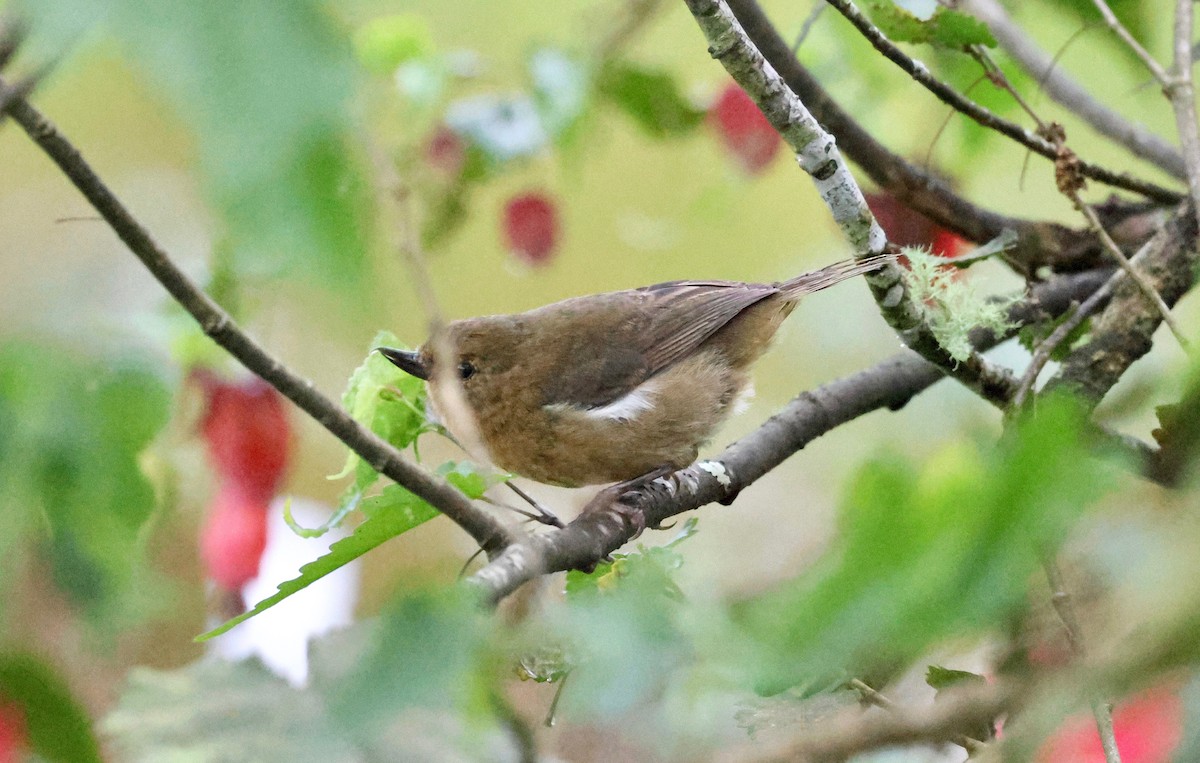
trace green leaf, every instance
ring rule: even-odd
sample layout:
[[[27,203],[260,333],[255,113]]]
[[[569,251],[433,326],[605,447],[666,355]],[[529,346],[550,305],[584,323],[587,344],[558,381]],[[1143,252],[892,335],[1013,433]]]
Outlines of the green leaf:
[[[390,485],[378,495],[362,500],[361,508],[366,518],[349,537],[340,540],[331,545],[328,553],[301,567],[299,577],[279,584],[277,593],[257,603],[252,609],[229,620],[217,627],[196,637],[196,641],[202,642],[222,634],[244,621],[260,613],[389,540],[414,528],[438,515],[436,509],[398,485]]]
[[[419,707],[423,710],[466,707],[477,697],[485,672],[481,668],[488,639],[496,623],[484,613],[472,591],[460,586],[434,592],[420,592],[404,596],[387,608],[373,634],[372,642],[345,679],[328,689],[331,713],[342,725],[362,734],[378,729],[407,707]]]
[[[446,461],[437,468],[436,473],[444,477],[453,485],[472,499],[477,499],[483,496],[485,492],[493,486],[512,479],[514,475],[502,472],[496,473],[489,470],[483,470],[477,465],[468,461]]]
[[[649,135],[659,138],[675,137],[689,133],[704,121],[706,112],[698,108],[681,93],[673,76],[667,72],[647,69],[623,62],[610,64],[601,74],[598,85],[600,93],[630,117]]]
[[[425,385],[423,381],[404,372],[379,354],[371,351],[361,365],[352,373],[343,396],[343,405],[353,418],[398,448],[403,449],[412,444],[421,433],[428,430],[424,409],[425,401]],[[355,473],[354,492],[361,493],[378,479],[379,474],[353,451],[348,451],[346,462],[341,472],[330,477],[336,480]],[[403,347],[394,334],[382,330],[373,338],[372,348],[382,346]]]
[[[92,734],[90,720],[80,705],[74,700],[66,683],[44,663],[29,655],[0,655],[0,703],[12,702],[19,706],[23,712],[31,750],[39,759],[56,763],[98,763],[102,760],[97,743]]]
[[[864,4],[872,20],[888,38],[895,42],[916,43],[927,43],[941,48],[960,49],[972,45],[997,46],[996,41],[984,23],[962,12],[940,7],[927,18],[922,18],[891,0],[867,0]]]
[[[694,517],[688,519],[675,538],[664,546],[647,548],[639,544],[637,552],[626,554],[613,554],[611,562],[600,562],[589,574],[578,570],[569,570],[566,579],[565,592],[569,600],[596,594],[609,593],[620,589],[641,591],[649,595],[664,595],[671,599],[683,600],[683,594],[673,579],[673,574],[683,565],[683,557],[673,550],[675,546],[693,536],[697,531],[698,519]]]
[[[1050,553],[1082,510],[1100,495],[1109,481],[1107,469],[1087,451],[1085,417],[1071,400],[1055,398],[1040,402],[1036,417],[1022,421],[998,446],[986,450],[964,443],[948,448],[918,466],[895,455],[877,459],[862,468],[844,505],[840,540],[812,571],[744,604],[737,613],[744,629],[766,647],[767,659],[757,667],[763,689],[777,691],[806,676],[842,669],[855,676],[870,672],[872,667],[906,663],[940,639],[974,633],[999,624],[1024,604],[1027,581],[1040,564],[1041,554]]]
[[[0,535],[0,550],[21,538],[39,511],[45,520],[34,537],[45,543],[54,581],[103,628],[120,628],[145,614],[155,594],[139,533],[155,509],[155,493],[139,467],[139,456],[167,421],[170,394],[158,376],[139,363],[114,355],[93,362],[72,348],[15,343],[0,344],[0,496],[0,512],[11,534]]]
[[[345,138],[351,133],[347,95],[352,92],[353,63],[348,44],[333,26],[332,19],[315,0],[213,0],[198,3],[187,0],[110,0],[107,30],[123,42],[147,77],[158,83],[196,137],[207,194],[223,220],[229,244],[243,273],[274,277],[295,267],[330,284],[353,285],[362,274],[370,197],[360,161]],[[32,24],[36,27],[42,18],[41,2],[31,5]],[[83,10],[93,0],[76,0],[70,5]],[[64,0],[54,0],[49,6],[63,8]]]
[[[926,672],[925,681],[932,688],[939,691],[958,685],[974,683],[986,683],[986,679],[982,676],[971,672],[947,668],[935,665],[929,665]]]
[[[378,74],[390,74],[405,62],[430,57],[434,51],[433,36],[425,19],[413,13],[402,13],[373,19],[356,30],[353,37],[355,54],[360,63],[371,72]]]

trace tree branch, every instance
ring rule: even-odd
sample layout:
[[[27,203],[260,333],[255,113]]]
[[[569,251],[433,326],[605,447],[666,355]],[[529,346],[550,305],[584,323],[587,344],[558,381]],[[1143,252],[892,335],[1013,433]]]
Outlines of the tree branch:
[[[943,372],[914,353],[904,352],[865,370],[801,394],[757,429],[711,460],[698,462],[663,481],[655,482],[625,496],[621,499],[644,517],[643,526],[654,527],[680,513],[719,501],[728,503],[745,488],[821,435],[874,410],[902,408],[910,399],[943,378]],[[632,538],[638,529],[627,513],[613,507],[598,506],[585,511],[561,531],[541,534],[515,542],[469,579],[482,588],[489,600],[496,603],[527,581],[546,573],[574,569],[588,569]],[[1061,313],[1105,283],[1111,271],[1101,270],[1060,277],[1035,288],[1030,296],[1010,308],[1008,318],[1015,326],[1033,323]],[[982,330],[972,335],[978,349],[986,349],[1005,339]]]
[[[1133,362],[1147,353],[1152,348],[1152,335],[1163,320],[1158,308],[1147,301],[1138,285],[1122,272],[1108,305],[1092,322],[1091,339],[1075,348],[1064,361],[1057,376],[1046,385],[1046,390],[1065,389],[1078,395],[1092,406],[1097,405]],[[1193,286],[1200,255],[1196,249],[1196,221],[1188,205],[1182,205],[1151,240],[1138,269],[1168,306],[1172,306]]]
[[[942,180],[891,152],[873,137],[833,100],[811,73],[801,65],[755,0],[729,0],[729,4],[749,37],[792,90],[802,99],[822,125],[836,136],[839,146],[874,182],[900,200],[946,228],[977,242],[989,241],[1008,229],[1017,233],[1017,244],[1004,255],[1005,261],[1024,274],[1031,275],[1044,265],[1060,272],[1095,268],[1102,254],[1099,243],[1090,231],[1069,228],[1057,223],[1032,221],[1004,216],[975,205],[957,194]],[[1114,209],[1113,216],[1121,216],[1120,210]]]
[[[927,66],[914,60],[898,48],[877,28],[867,20],[849,0],[826,0],[846,17],[875,48],[943,102],[982,125],[1008,137],[1032,151],[1052,161],[1058,159],[1058,150],[1053,142],[997,115],[963,96],[931,75]],[[1178,192],[1080,160],[1078,167],[1081,174],[1102,183],[1134,192],[1159,202],[1170,204],[1178,203],[1182,197]]]
[[[1195,96],[1192,73],[1193,61],[1192,44],[1193,30],[1193,0],[1177,0],[1175,20],[1173,79],[1164,85],[1164,91],[1172,105],[1187,171],[1187,180],[1194,214],[1200,226],[1200,127],[1197,123]]]
[[[986,23],[1002,48],[1029,74],[1036,79],[1049,97],[1079,117],[1098,133],[1177,178],[1186,179],[1186,172],[1182,154],[1173,146],[1141,125],[1130,121],[1099,102],[1073,78],[1055,65],[1055,60],[1026,35],[997,0],[964,0],[961,7]]]
[[[221,307],[192,283],[54,125],[22,98],[11,98],[12,90],[0,79],[0,102],[6,102],[9,114],[62,171],[171,296],[193,316],[205,334],[292,401],[377,470],[445,513],[490,553],[497,552],[513,540],[510,531],[451,485],[408,461],[397,449],[364,427],[317,390],[312,382],[294,373],[241,330]]]
[[[708,42],[710,52],[753,100],[794,153],[800,166],[812,177],[819,193],[859,258],[899,249],[889,244],[886,235],[869,210],[861,191],[838,150],[834,138],[828,134],[752,43],[724,0],[685,0]],[[900,266],[890,263],[865,277],[883,316],[906,345],[945,370],[947,374],[991,402],[1006,404],[1015,388],[1015,381],[1007,370],[994,367],[976,352],[963,360],[955,359],[943,348],[924,321],[922,313],[909,294]]]

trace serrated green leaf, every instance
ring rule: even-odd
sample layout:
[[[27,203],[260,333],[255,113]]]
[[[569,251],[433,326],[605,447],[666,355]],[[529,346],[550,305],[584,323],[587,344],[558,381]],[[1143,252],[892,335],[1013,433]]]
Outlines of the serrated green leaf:
[[[565,589],[568,600],[620,590],[639,591],[646,595],[661,596],[680,601],[685,597],[671,576],[683,565],[683,557],[672,549],[695,534],[698,522],[694,517],[689,519],[680,532],[672,541],[663,546],[647,548],[639,544],[637,551],[629,554],[612,554],[612,562],[601,562],[589,573],[571,569],[567,574]]]
[[[891,0],[867,0],[864,4],[872,20],[888,38],[895,42],[916,43],[925,43],[948,49],[959,49],[973,45],[993,47],[997,44],[986,24],[962,12],[940,6],[929,18],[923,19]]]
[[[1101,494],[1110,480],[1108,469],[1087,451],[1085,418],[1073,402],[1058,398],[1042,401],[1036,417],[1024,421],[996,447],[984,451],[966,442],[945,449],[919,467],[896,455],[877,459],[860,470],[843,509],[840,541],[812,571],[739,608],[740,622],[775,655],[761,675],[766,689],[777,691],[802,677],[840,668],[859,675],[877,665],[904,664],[940,638],[972,633],[1001,622],[1025,602],[1025,588],[1043,553],[1051,551],[1080,512]]]
[[[15,703],[23,712],[30,750],[38,759],[55,763],[98,763],[102,760],[97,743],[93,736],[88,716],[72,696],[66,683],[48,666],[31,656],[10,654],[0,656],[0,703]],[[12,750],[5,746],[6,753]]]
[[[505,482],[513,478],[512,474],[484,469],[469,461],[446,461],[436,469],[436,473],[444,478],[470,498],[477,499],[483,496],[486,491],[495,485]]]
[[[412,444],[421,433],[428,429],[424,412],[425,386],[423,381],[405,373],[372,349],[380,346],[403,347],[395,335],[387,331],[380,331],[374,338],[371,351],[363,362],[350,376],[342,399],[343,405],[353,418],[398,448],[405,448]],[[361,493],[378,479],[378,473],[354,452],[350,450],[342,470],[329,479],[340,479],[355,474],[354,492]]]
[[[647,133],[658,138],[676,137],[692,131],[704,121],[705,111],[698,108],[681,93],[673,76],[667,72],[647,69],[624,62],[609,65],[602,73],[598,84],[599,92],[630,117]]]
[[[219,636],[244,621],[268,609],[288,597],[393,538],[414,528],[438,515],[437,510],[398,485],[390,485],[378,495],[362,500],[361,507],[365,519],[349,537],[340,540],[331,545],[328,553],[301,567],[299,577],[279,584],[277,593],[259,602],[250,610],[229,620],[217,627],[196,637],[200,642]]]

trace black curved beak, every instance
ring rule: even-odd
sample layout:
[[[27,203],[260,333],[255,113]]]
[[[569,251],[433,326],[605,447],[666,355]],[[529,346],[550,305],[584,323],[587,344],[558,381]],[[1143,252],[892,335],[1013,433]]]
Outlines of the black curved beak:
[[[428,380],[430,376],[429,369],[420,357],[419,353],[415,352],[386,347],[378,347],[374,349],[396,366],[407,373],[422,380]]]

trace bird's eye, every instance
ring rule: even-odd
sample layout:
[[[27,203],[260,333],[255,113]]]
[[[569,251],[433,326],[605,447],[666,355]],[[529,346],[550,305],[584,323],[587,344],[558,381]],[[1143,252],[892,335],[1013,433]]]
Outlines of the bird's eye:
[[[462,361],[457,368],[461,379],[466,380],[470,378],[475,374],[476,370],[475,366],[470,361]]]

